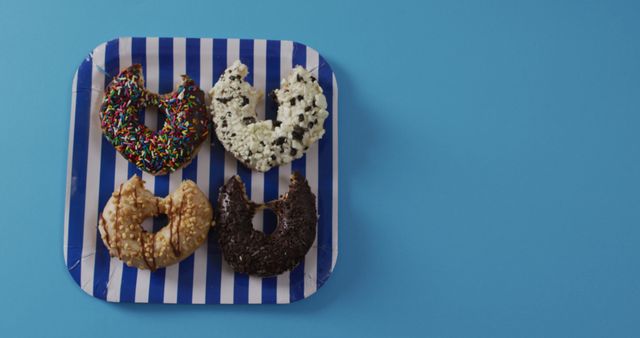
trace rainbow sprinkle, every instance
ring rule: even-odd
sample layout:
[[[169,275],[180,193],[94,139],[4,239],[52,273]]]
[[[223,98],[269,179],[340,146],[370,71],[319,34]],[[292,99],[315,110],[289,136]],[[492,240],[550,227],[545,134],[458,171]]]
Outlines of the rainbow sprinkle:
[[[140,169],[155,175],[165,174],[176,170],[189,163],[196,149],[206,138],[208,134],[209,120],[205,109],[204,94],[189,76],[183,75],[181,84],[175,92],[161,95],[145,90],[141,65],[133,65],[116,76],[105,90],[105,96],[100,112],[101,127],[107,140],[126,158]],[[159,114],[164,114],[165,120],[162,129],[154,132],[139,121],[138,112],[148,106],[157,106]]]

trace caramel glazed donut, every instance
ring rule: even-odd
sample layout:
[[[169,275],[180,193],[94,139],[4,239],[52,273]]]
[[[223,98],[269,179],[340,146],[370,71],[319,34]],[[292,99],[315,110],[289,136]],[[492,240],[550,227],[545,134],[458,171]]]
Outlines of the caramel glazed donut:
[[[275,121],[269,120],[257,121],[256,105],[262,94],[250,86],[244,79],[248,72],[247,66],[236,60],[222,75],[210,92],[212,98],[211,107],[215,131],[225,149],[250,168],[264,172],[275,166],[286,164],[303,156],[305,150],[324,135],[323,124],[328,115],[326,99],[318,82],[308,71],[300,66],[296,66],[288,77],[282,80],[280,89],[274,91],[273,97],[278,103],[277,117]]]
[[[208,199],[200,190],[193,181],[187,180],[182,182],[178,189],[165,198],[157,198],[149,191],[144,188],[144,182],[139,176],[134,176],[116,190],[108,201],[101,215],[98,227],[102,240],[108,249],[110,256],[119,258],[129,266],[153,271],[157,269],[171,265],[182,260],[192,254],[205,240],[212,224],[213,211]],[[146,218],[155,216],[165,213],[168,217],[168,225],[156,232],[151,234],[142,228],[141,223]]]
[[[219,231],[219,242],[225,261],[237,272],[261,276],[273,276],[293,268],[301,262],[314,242],[318,217],[316,210],[315,196],[312,192],[306,180],[299,174],[294,172],[290,180],[289,191],[279,199],[265,204],[257,204],[250,201],[246,194],[245,187],[238,175],[233,177],[220,189],[216,214],[216,221]],[[256,210],[262,208],[271,209],[276,213],[278,220],[277,226],[273,233],[269,235],[253,229],[252,220]]]
[[[182,75],[182,82],[174,92],[161,95],[147,91],[144,86],[141,65],[133,65],[124,70],[112,80],[106,89],[100,112],[101,127],[106,138],[121,154],[140,169],[155,175],[167,174],[189,164],[198,147],[206,138],[208,134],[209,119],[205,105],[204,92],[186,75]],[[163,127],[155,133],[139,121],[138,115],[140,110],[150,106],[157,106],[159,114],[164,114],[166,118]]]

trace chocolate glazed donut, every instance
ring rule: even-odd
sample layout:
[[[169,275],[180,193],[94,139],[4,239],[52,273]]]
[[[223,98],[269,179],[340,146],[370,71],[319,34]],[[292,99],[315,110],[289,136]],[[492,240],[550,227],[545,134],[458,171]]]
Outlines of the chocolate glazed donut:
[[[216,221],[219,231],[219,243],[226,261],[236,272],[262,276],[273,276],[293,268],[301,262],[312,245],[315,237],[317,221],[316,200],[305,178],[295,172],[291,177],[289,189],[280,199],[263,204],[257,204],[249,200],[246,193],[244,184],[238,176],[232,177],[220,190],[216,215]],[[253,229],[252,219],[256,211],[262,208],[273,210],[277,216],[278,220],[277,226],[273,233],[269,235]]]

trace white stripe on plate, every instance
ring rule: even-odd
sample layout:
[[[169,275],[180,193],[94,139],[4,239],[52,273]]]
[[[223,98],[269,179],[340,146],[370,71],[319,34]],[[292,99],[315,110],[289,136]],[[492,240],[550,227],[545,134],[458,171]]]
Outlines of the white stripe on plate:
[[[146,38],[146,73],[145,84],[147,89],[152,92],[157,92],[159,87],[159,42],[158,38]],[[135,303],[148,303],[150,282],[150,270],[138,270],[136,284]],[[155,189],[155,177],[149,173],[142,171],[142,178],[145,182],[145,188],[153,193]],[[156,114],[145,113],[145,125],[150,126],[155,130],[157,125],[157,121]],[[153,228],[153,218],[148,218],[143,222],[142,226],[150,232]]]
[[[206,274],[207,262],[208,242],[206,239],[203,244],[195,251],[194,258],[194,269],[193,284],[192,303],[197,304],[204,304],[206,300]],[[209,195],[210,151],[210,139],[208,138],[202,144],[198,153],[197,160],[197,184],[200,189],[209,199],[213,203],[212,199]],[[200,39],[200,81],[199,86],[206,94],[207,90],[212,87],[212,39]]]
[[[234,271],[229,266],[223,258],[222,262],[221,275],[221,279],[220,302],[223,304],[233,304],[234,298]],[[224,172],[225,182],[233,176],[237,174],[237,160],[229,152],[225,152],[225,159]],[[227,39],[227,67],[235,61],[239,59],[239,49],[240,41],[237,39]]]
[[[105,59],[106,43],[99,46],[93,51],[92,64],[92,85],[90,106],[89,133],[87,161],[86,189],[84,223],[81,263],[81,288],[90,294],[93,294],[93,289],[96,243],[96,234],[97,230],[99,190],[98,188],[99,182],[101,143],[102,134],[98,114],[98,109],[100,106],[105,80],[104,73],[99,69],[103,69],[105,65]]]
[[[63,238],[63,254],[65,265],[67,267],[68,235],[70,204],[70,194],[72,177],[71,174],[73,154],[74,135],[75,125],[76,108],[77,88],[76,90],[78,72],[76,71],[73,78],[72,85],[71,110],[69,134],[68,154],[67,165],[67,179],[65,193],[65,206]]]
[[[256,106],[257,120],[263,120],[265,116],[264,92],[266,84],[266,40],[254,40],[254,51],[253,84],[254,88],[264,94]],[[251,198],[254,202],[259,203],[263,202],[264,190],[264,173],[255,170],[251,170],[252,175]],[[249,276],[248,285],[248,302],[251,304],[258,304],[262,303],[262,278],[258,276]],[[261,231],[263,230],[263,211],[260,210],[255,213],[253,220],[254,229]]]
[[[186,73],[186,38],[173,38],[173,90],[181,81],[181,75]],[[165,283],[164,290],[164,303],[176,303],[177,301],[179,266],[179,262],[166,267]],[[179,169],[170,174],[169,183],[169,194],[173,193],[178,188],[182,181],[183,169]]]
[[[281,41],[280,62],[280,77],[281,79],[289,75],[292,69],[292,65],[293,41]],[[290,302],[290,272],[287,271],[277,276],[277,285],[276,302],[281,304]],[[288,189],[291,175],[291,163],[279,166],[279,175],[278,194],[281,195],[285,193]]]
[[[115,257],[111,257],[110,262],[109,277],[106,288],[107,288],[107,300],[113,302],[119,302],[123,268],[123,262]],[[115,165],[114,192],[123,183],[127,180],[128,172],[128,160],[123,157],[117,150],[115,153]],[[131,38],[119,38],[119,69],[121,70],[131,66]]]
[[[304,276],[304,296],[305,298],[316,292],[317,286],[317,257],[318,253],[317,244],[317,230],[313,245],[305,257]],[[315,142],[308,150],[306,154],[306,177],[312,191],[316,196],[316,205],[317,207],[318,186],[319,142]],[[307,46],[307,69],[312,70],[312,74],[318,79],[318,72],[319,56],[317,51]]]

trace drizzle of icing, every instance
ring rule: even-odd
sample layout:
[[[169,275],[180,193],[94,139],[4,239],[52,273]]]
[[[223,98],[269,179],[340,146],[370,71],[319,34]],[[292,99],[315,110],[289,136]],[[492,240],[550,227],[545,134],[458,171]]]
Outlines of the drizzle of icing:
[[[177,243],[174,243],[173,238],[173,229],[172,227],[171,236],[171,246],[176,257],[179,257],[181,253],[180,246],[180,241],[179,234],[181,218],[183,212],[185,197],[183,193],[178,213],[178,217],[177,222],[173,222],[171,223],[176,223],[175,229],[176,237],[175,235],[176,240],[174,241]]]
[[[111,247],[109,235],[108,231],[106,228],[106,221],[102,213],[101,213],[99,217],[100,217],[100,224],[105,235],[105,241],[108,247]],[[112,258],[113,256],[110,250],[109,249],[109,253]]]

